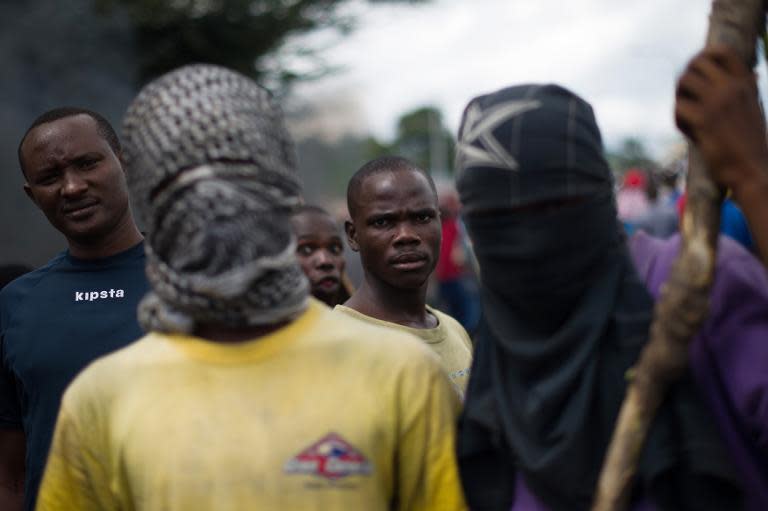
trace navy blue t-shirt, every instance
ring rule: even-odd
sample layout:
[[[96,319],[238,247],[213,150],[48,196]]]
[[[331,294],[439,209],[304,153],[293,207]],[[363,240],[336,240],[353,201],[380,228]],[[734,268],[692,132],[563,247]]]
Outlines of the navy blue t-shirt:
[[[43,267],[17,279],[0,291],[0,428],[23,428],[27,440],[25,498],[25,509],[33,510],[63,392],[76,375],[94,359],[125,346],[143,335],[137,321],[137,304],[148,290],[145,269],[144,244],[140,243],[131,249],[107,258],[92,260],[76,259],[64,251]]]

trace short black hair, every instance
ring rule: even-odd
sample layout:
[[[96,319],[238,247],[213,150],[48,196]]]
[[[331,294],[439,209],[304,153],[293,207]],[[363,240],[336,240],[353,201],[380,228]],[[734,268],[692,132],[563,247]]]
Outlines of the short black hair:
[[[347,192],[347,205],[350,217],[354,217],[356,205],[354,199],[360,191],[365,180],[371,176],[386,171],[413,171],[418,172],[425,176],[433,193],[437,196],[436,187],[432,178],[429,174],[414,163],[406,158],[398,156],[382,156],[369,161],[359,168],[353,175],[348,183]]]
[[[62,119],[79,115],[86,115],[92,118],[97,124],[97,129],[99,133],[109,145],[113,152],[118,156],[121,151],[121,145],[118,137],[114,129],[107,119],[98,113],[84,108],[76,107],[59,107],[45,112],[36,118],[25,132],[19,143],[17,151],[19,163],[22,171],[26,176],[22,154],[22,146],[25,140],[31,131],[40,125]]]
[[[321,206],[310,204],[302,204],[292,209],[291,220],[303,214],[319,216],[325,216],[341,233],[343,230],[337,219],[327,210]]]

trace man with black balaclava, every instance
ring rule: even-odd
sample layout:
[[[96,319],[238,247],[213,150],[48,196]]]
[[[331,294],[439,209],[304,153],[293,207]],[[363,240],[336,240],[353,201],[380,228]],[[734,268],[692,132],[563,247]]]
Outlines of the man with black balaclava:
[[[680,236],[661,241],[639,232],[627,243],[618,224],[612,174],[603,156],[601,137],[589,103],[558,85],[520,85],[475,98],[467,105],[459,133],[457,184],[480,269],[484,315],[477,337],[476,353],[460,428],[458,447],[461,474],[468,502],[472,510],[588,510],[626,386],[626,374],[647,341],[654,300],[680,247]],[[630,509],[768,509],[768,481],[764,467],[768,449],[768,372],[768,275],[753,257],[730,240],[721,238],[710,316],[690,346],[690,371],[672,388],[654,423],[642,454]]]

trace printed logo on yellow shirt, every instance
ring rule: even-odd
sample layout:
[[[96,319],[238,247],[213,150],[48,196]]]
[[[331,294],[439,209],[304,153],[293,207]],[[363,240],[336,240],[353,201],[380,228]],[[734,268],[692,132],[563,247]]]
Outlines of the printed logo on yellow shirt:
[[[372,470],[372,466],[362,453],[336,433],[331,432],[313,444],[303,450],[286,463],[284,471],[291,474],[305,474],[314,475],[333,480],[352,475],[369,475]]]

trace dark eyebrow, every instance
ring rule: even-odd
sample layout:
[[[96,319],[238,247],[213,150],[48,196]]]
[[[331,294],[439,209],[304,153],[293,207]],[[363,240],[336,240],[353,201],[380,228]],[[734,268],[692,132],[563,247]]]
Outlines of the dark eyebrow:
[[[33,183],[39,183],[45,180],[50,177],[61,173],[61,167],[54,165],[49,165],[51,166],[46,166],[36,172],[33,179],[30,181]]]
[[[366,222],[370,222],[381,219],[388,219],[395,218],[397,215],[393,212],[383,212],[379,213],[372,213],[366,217]]]
[[[47,165],[43,167],[38,169],[37,170],[37,174],[40,175],[46,175],[60,170],[60,167],[57,165]]]
[[[92,160],[100,160],[104,158],[104,156],[97,152],[90,152],[73,158],[68,162],[70,163],[77,164],[81,164],[87,161]]]

